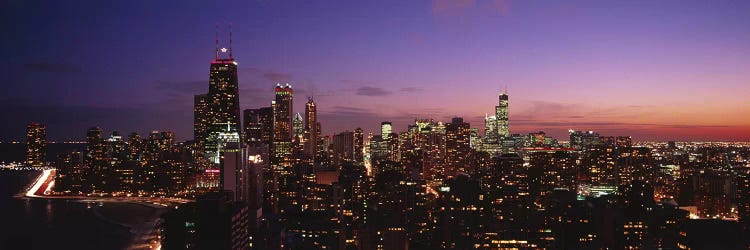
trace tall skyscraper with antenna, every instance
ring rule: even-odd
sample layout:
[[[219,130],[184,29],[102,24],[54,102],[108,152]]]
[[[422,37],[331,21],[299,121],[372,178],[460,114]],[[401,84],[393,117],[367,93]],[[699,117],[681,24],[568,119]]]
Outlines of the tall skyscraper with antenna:
[[[499,102],[495,109],[495,124],[497,127],[496,131],[498,134],[499,138],[504,138],[510,136],[509,123],[508,119],[509,117],[508,113],[509,103],[509,97],[507,93],[507,86],[504,91],[499,94]]]
[[[216,37],[215,58],[210,64],[209,87],[207,94],[196,95],[194,107],[195,116],[194,123],[194,140],[204,147],[207,158],[213,163],[219,163],[224,150],[231,144],[239,144],[240,132],[240,107],[239,103],[237,65],[232,53],[232,34],[230,25],[229,36],[229,48],[219,48],[218,29]],[[232,146],[239,149],[238,145]]]

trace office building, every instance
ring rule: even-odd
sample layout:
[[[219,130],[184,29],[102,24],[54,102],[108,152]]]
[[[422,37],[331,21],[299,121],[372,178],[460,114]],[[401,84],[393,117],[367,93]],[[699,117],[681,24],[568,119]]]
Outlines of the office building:
[[[46,159],[46,150],[47,146],[46,137],[46,126],[38,123],[32,122],[27,126],[26,135],[26,165],[30,167],[44,167]]]

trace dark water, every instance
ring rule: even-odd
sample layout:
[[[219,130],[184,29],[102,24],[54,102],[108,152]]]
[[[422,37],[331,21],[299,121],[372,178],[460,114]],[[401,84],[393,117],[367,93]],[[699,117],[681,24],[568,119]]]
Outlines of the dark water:
[[[0,170],[0,249],[122,249],[129,243],[131,235],[126,228],[119,225],[106,222],[98,218],[86,204],[73,201],[14,198],[13,196],[26,186],[40,172],[32,171],[18,171]]]
[[[0,143],[0,162],[21,162],[25,161],[25,155],[26,145],[21,143],[17,144],[5,143]],[[48,143],[47,146],[47,161],[53,162],[57,157],[58,155],[75,151],[82,151],[86,149],[86,144],[72,143]]]

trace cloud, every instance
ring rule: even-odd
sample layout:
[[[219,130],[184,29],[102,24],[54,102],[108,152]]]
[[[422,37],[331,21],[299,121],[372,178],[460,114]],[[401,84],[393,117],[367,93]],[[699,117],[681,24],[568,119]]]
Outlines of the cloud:
[[[351,107],[345,106],[335,106],[331,107],[331,110],[338,111],[359,112],[369,112],[369,110],[362,108]]]
[[[422,88],[414,87],[405,87],[400,89],[401,92],[407,92],[409,93],[421,91],[423,90]]]
[[[347,84],[351,85],[353,84],[368,85],[372,85],[376,84],[375,82],[362,80],[354,80],[344,79],[346,80],[341,80],[339,81],[343,84]]]
[[[366,96],[386,96],[391,94],[393,93],[389,91],[378,87],[364,86],[357,89],[356,92],[357,95]]]
[[[22,68],[26,71],[32,72],[55,73],[78,73],[83,72],[81,68],[75,65],[63,63],[36,62],[30,62],[23,64]]]
[[[287,82],[291,80],[292,76],[293,75],[285,73],[273,72],[272,71],[264,74],[263,76],[267,79],[274,82]]]

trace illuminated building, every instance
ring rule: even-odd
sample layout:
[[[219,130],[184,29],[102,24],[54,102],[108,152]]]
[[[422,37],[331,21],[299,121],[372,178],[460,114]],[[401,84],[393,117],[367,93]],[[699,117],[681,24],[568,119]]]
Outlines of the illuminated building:
[[[233,201],[231,192],[213,192],[198,197],[195,202],[182,205],[175,209],[172,209],[162,216],[163,222],[161,226],[163,249],[247,249],[250,243],[249,226],[249,211],[245,203]]]
[[[694,182],[695,192],[695,200],[699,216],[703,218],[735,218],[732,206],[732,201],[735,197],[736,187],[731,172],[720,170],[706,170],[700,172]]]
[[[271,151],[271,163],[276,169],[287,163],[291,155],[291,145],[293,137],[293,88],[288,83],[284,86],[277,84],[275,88],[275,99],[272,104],[273,110],[273,135]]]
[[[350,162],[354,161],[354,132],[345,131],[347,132],[342,132],[333,136],[333,159],[335,164],[341,164],[345,162]]]
[[[505,91],[500,93],[498,97],[498,106],[495,107],[495,112],[496,124],[497,128],[495,132],[498,134],[498,138],[502,138],[506,137],[510,135],[509,124],[508,120],[509,116],[508,112],[509,104],[509,99],[507,93],[507,88]]]
[[[42,167],[45,165],[46,149],[47,148],[46,141],[46,126],[41,124],[32,122],[27,126],[26,135],[26,165],[32,167]]]
[[[293,136],[294,140],[296,140],[303,141],[304,139],[304,122],[302,117],[300,113],[296,113],[294,116],[293,121]]]
[[[360,128],[356,128],[354,132],[354,162],[357,163],[362,163],[364,159],[364,139],[363,130]]]
[[[71,152],[69,153],[60,155],[55,162],[55,168],[57,169],[54,189],[58,192],[61,192],[67,194],[78,194],[88,192],[86,183],[88,182],[87,177],[89,173],[87,164],[84,161],[84,153],[80,152]]]
[[[208,137],[208,128],[210,124],[210,117],[213,117],[213,111],[210,105],[209,94],[200,94],[194,96],[194,140],[200,145],[205,145],[206,141]]]
[[[599,145],[601,141],[599,134],[592,131],[585,131],[587,132],[581,131],[569,130],[569,138],[570,147],[580,150]]]
[[[392,131],[392,123],[388,121],[385,121],[381,123],[381,135],[382,139],[387,140],[389,140],[390,139],[393,132]]]
[[[203,146],[206,159],[213,164],[220,165],[223,152],[221,148],[225,147],[225,144],[232,143],[223,140],[229,137],[239,139],[241,129],[238,85],[237,64],[232,55],[231,38],[231,31],[229,49],[223,48],[219,51],[218,44],[218,36],[216,42],[215,58],[210,64],[208,94],[195,95],[194,104],[194,139],[199,145]]]
[[[468,159],[471,153],[470,140],[471,139],[470,132],[470,124],[463,121],[463,118],[457,117],[452,119],[452,121],[446,125],[446,166],[446,176],[453,176],[458,172],[463,172],[467,171],[468,163]]]
[[[273,131],[273,111],[272,107],[263,107],[265,108],[253,109],[247,109],[243,111],[244,121],[243,119],[244,126],[243,135],[243,139],[247,145],[261,143],[269,145],[271,144]]]
[[[305,105],[305,117],[304,121],[305,145],[304,150],[309,156],[313,158],[313,162],[316,154],[320,135],[319,125],[317,121],[317,109],[313,97],[309,97],[308,101]]]
[[[497,121],[496,116],[487,116],[485,113],[485,132],[484,130],[485,136],[485,141],[486,143],[490,143],[497,142],[499,139],[499,134],[497,130],[498,126],[497,125]]]
[[[128,135],[127,142],[127,149],[128,159],[132,161],[138,162],[142,162],[144,159],[145,146],[144,141],[138,133],[132,133]]]

